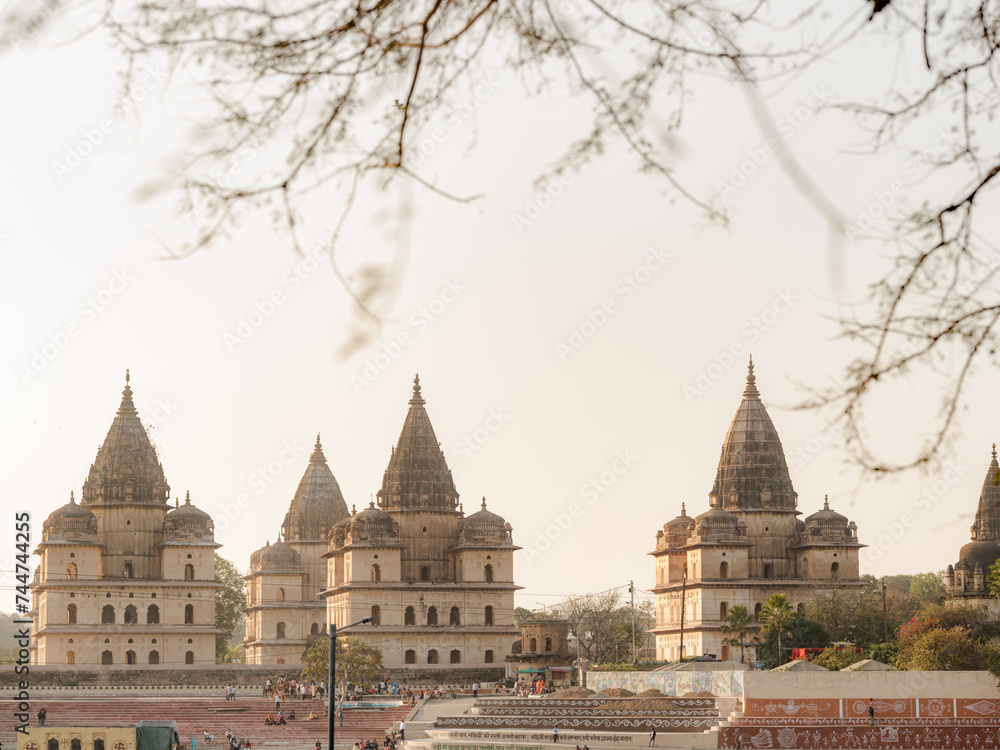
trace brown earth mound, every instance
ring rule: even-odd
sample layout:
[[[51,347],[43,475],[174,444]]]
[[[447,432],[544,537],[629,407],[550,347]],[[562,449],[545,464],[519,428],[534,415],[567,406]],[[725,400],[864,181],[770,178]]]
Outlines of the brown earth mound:
[[[575,688],[565,688],[557,690],[554,692],[543,695],[543,699],[547,698],[560,699],[572,699],[587,698],[594,695],[594,691],[587,688],[573,687]]]
[[[699,691],[695,692],[689,692],[679,697],[692,698],[706,697],[705,698],[715,697],[713,693],[706,691]]]
[[[663,697],[664,694],[658,689],[649,689],[638,693],[637,697],[645,698],[654,697]]]
[[[634,697],[635,693],[626,689],[620,688],[609,688],[597,694],[600,697],[617,698]]]

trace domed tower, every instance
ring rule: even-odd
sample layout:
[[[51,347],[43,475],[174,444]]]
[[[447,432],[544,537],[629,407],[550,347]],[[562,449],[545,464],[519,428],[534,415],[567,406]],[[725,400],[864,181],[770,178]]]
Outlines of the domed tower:
[[[132,399],[133,392],[129,385],[129,374],[126,370],[126,382],[120,406],[83,486],[82,504],[94,513],[97,519],[99,536],[104,545],[102,577],[107,578],[127,578],[154,579],[161,577],[159,545],[162,540],[163,522],[169,507],[167,503],[170,489],[155,451],[141,422]]]
[[[946,594],[950,601],[986,604],[994,615],[1000,614],[1000,603],[987,591],[986,580],[989,569],[1000,557],[1000,465],[997,460],[996,444],[993,444],[991,458],[982,487],[974,522],[971,528],[971,541],[963,546],[959,553],[959,561],[953,566],[949,565],[946,577]]]
[[[285,543],[300,554],[306,572],[304,600],[314,599],[322,609],[322,603],[318,598],[320,592],[326,588],[326,562],[323,557],[327,550],[329,533],[335,525],[349,516],[347,505],[340,487],[329,466],[323,451],[319,434],[307,467],[299,483],[283,522],[281,529]]]
[[[484,581],[489,582],[500,581],[513,582],[513,552],[521,548],[514,545],[512,538],[512,527],[504,518],[487,510],[487,504],[484,496],[479,511],[467,517],[459,518],[459,543],[453,550],[455,557],[456,578],[460,581]]]
[[[859,578],[859,549],[864,546],[858,541],[856,524],[830,508],[828,496],[824,496],[823,508],[807,517],[799,534],[799,542],[791,548],[796,564],[796,577],[815,580],[852,581]]]
[[[163,541],[160,545],[161,553],[161,565],[165,579],[211,582],[215,580],[215,549],[222,546],[214,541],[214,524],[212,518],[193,504],[188,490],[183,506],[175,502],[175,508],[165,515],[163,531]],[[209,617],[206,609],[203,620],[214,619]],[[214,613],[214,601],[211,605]]]
[[[323,630],[323,603],[303,598],[304,582],[307,575],[302,558],[292,546],[282,542],[280,538],[273,546],[269,543],[251,554],[249,570],[245,578],[247,589],[247,613],[246,634],[243,643],[248,664],[280,664],[299,665],[310,635],[318,635]]]
[[[746,524],[748,541],[752,543],[748,561],[750,578],[785,578],[794,575],[788,560],[789,547],[796,541],[797,494],[792,486],[780,438],[761,400],[751,358],[742,401],[725,437],[715,480],[709,496],[711,507],[735,513]]]
[[[448,553],[457,536],[459,495],[426,410],[418,374],[415,378],[408,411],[403,427],[384,474],[382,486],[377,495],[378,507],[395,517],[399,523],[400,540],[404,546],[401,575],[403,580],[415,581],[420,580],[444,581],[453,580],[455,575]]]

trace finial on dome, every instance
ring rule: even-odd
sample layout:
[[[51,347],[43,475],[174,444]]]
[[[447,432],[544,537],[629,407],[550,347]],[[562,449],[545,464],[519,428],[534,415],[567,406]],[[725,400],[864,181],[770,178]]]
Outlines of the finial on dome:
[[[190,495],[190,491],[188,490],[187,489],[186,494],[185,505],[190,505],[191,503]]]
[[[484,496],[482,499],[481,508],[481,510],[485,511],[487,506],[486,505],[486,500]]]
[[[747,385],[743,394],[746,397],[755,398],[759,396],[759,392],[756,387],[755,383],[756,379],[754,372],[754,363],[753,365],[752,354],[749,359],[748,368],[748,372],[746,380]]]
[[[686,505],[683,501],[682,503],[682,507],[681,516],[686,516]]]
[[[373,498],[370,502],[369,509],[374,509],[375,507],[374,501]]]
[[[266,540],[265,547],[269,547],[270,545],[269,540],[270,539]]]
[[[74,490],[73,492],[71,489],[70,504],[75,504]]]
[[[356,509],[356,505],[354,504],[352,504],[352,517],[354,514],[355,516],[357,512]]]
[[[823,509],[825,510],[829,510],[830,508],[829,509],[828,495],[824,495],[824,504]]]
[[[460,501],[458,507],[459,513],[460,515],[464,515],[464,512],[463,505]]]
[[[125,379],[126,381],[126,385],[128,385],[130,380],[130,372],[128,368],[126,371],[126,375]]]
[[[419,375],[418,372],[415,376],[413,383],[412,396],[409,404],[423,404],[424,401],[421,395],[421,388],[419,380]]]
[[[992,443],[992,458],[995,459],[997,458],[996,443]]]
[[[175,508],[178,508],[179,506],[179,502],[178,498],[175,497]]]

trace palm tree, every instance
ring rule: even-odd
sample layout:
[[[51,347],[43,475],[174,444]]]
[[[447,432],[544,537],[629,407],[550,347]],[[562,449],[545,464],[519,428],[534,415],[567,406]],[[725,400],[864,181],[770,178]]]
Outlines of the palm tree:
[[[793,613],[786,594],[775,593],[769,596],[762,609],[761,620],[766,624],[776,627],[778,639],[778,666],[782,665],[782,651],[781,638],[785,623],[790,619]]]
[[[739,646],[741,650],[741,663],[745,662],[744,644],[748,633],[752,632],[754,619],[747,607],[743,605],[734,605],[729,611],[721,628],[721,633],[725,636],[730,636],[723,640],[723,644],[731,646]]]

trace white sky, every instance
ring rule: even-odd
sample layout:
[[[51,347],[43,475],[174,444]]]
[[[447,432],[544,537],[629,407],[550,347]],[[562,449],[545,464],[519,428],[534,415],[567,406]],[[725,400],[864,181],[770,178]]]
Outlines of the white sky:
[[[223,554],[245,569],[251,551],[275,538],[318,431],[349,505],[366,506],[380,479],[405,416],[413,374],[419,371],[429,413],[468,512],[483,497],[513,525],[518,554],[519,605],[531,607],[633,581],[642,589],[652,586],[654,533],[686,503],[690,514],[705,512],[723,438],[742,396],[747,352],[753,352],[759,387],[784,444],[803,514],[814,512],[828,493],[833,507],[854,519],[865,544],[883,537],[884,552],[866,552],[863,570],[876,575],[942,569],[965,543],[996,431],[994,413],[970,407],[954,455],[962,469],[947,480],[916,474],[860,485],[817,414],[788,410],[801,396],[794,383],[824,384],[841,373],[850,353],[829,318],[864,300],[889,252],[872,244],[848,243],[843,254],[847,289],[830,284],[827,227],[770,155],[733,197],[730,227],[709,225],[693,206],[671,199],[662,180],[638,174],[636,160],[617,145],[574,179],[539,217],[518,231],[511,219],[538,192],[531,182],[587,118],[590,106],[557,90],[530,99],[506,70],[493,71],[496,90],[463,114],[426,162],[427,172],[453,193],[486,193],[476,205],[458,205],[410,185],[365,192],[343,239],[344,265],[391,254],[400,236],[410,243],[409,264],[382,343],[411,338],[361,393],[352,383],[383,350],[374,342],[345,361],[337,355],[355,325],[349,300],[326,264],[302,269],[285,236],[272,231],[266,213],[248,219],[227,244],[185,260],[165,262],[158,238],[176,242],[188,231],[171,193],[140,203],[136,190],[161,176],[193,131],[180,97],[154,83],[136,118],[114,113],[118,58],[99,37],[66,46],[58,27],[0,58],[0,97],[5,110],[0,173],[0,297],[6,334],[3,350],[0,450],[5,458],[5,508],[32,510],[36,540],[45,517],[79,488],[117,410],[126,367],[143,423],[150,425],[173,495],[191,499],[215,517]],[[905,151],[874,158],[853,155],[863,136],[840,115],[804,109],[813,89],[835,98],[879,83],[877,72],[893,53],[871,40],[856,44],[772,94],[767,105],[791,132],[787,144],[842,212],[853,218],[895,179],[907,180]],[[695,94],[674,157],[681,174],[697,192],[729,177],[765,140],[740,94],[716,82],[692,79]],[[925,433],[940,396],[922,380],[899,388],[873,423],[877,444],[902,451]],[[51,165],[107,117],[114,126],[83,164],[59,180]],[[311,201],[304,233],[310,246],[333,227],[340,205],[332,191]],[[562,357],[557,348],[609,298],[615,310],[577,352]],[[232,348],[225,339],[276,289],[284,299],[243,344]],[[620,289],[656,249],[671,257],[627,298]],[[695,399],[684,393],[732,345],[741,350]],[[34,357],[75,323],[76,333],[27,377]],[[970,405],[991,403],[986,377],[970,385]],[[411,226],[399,229],[396,209],[408,199],[415,209]],[[887,535],[909,510],[914,523],[886,546]],[[562,518],[564,526],[544,551],[538,540]],[[603,475],[614,480],[596,496],[584,487]],[[915,495],[939,482],[933,502],[916,504]],[[931,148],[935,133],[906,143],[914,149]],[[227,516],[241,494],[249,496],[247,509]],[[90,313],[88,299],[111,300]],[[919,200],[918,185],[899,199]]]

